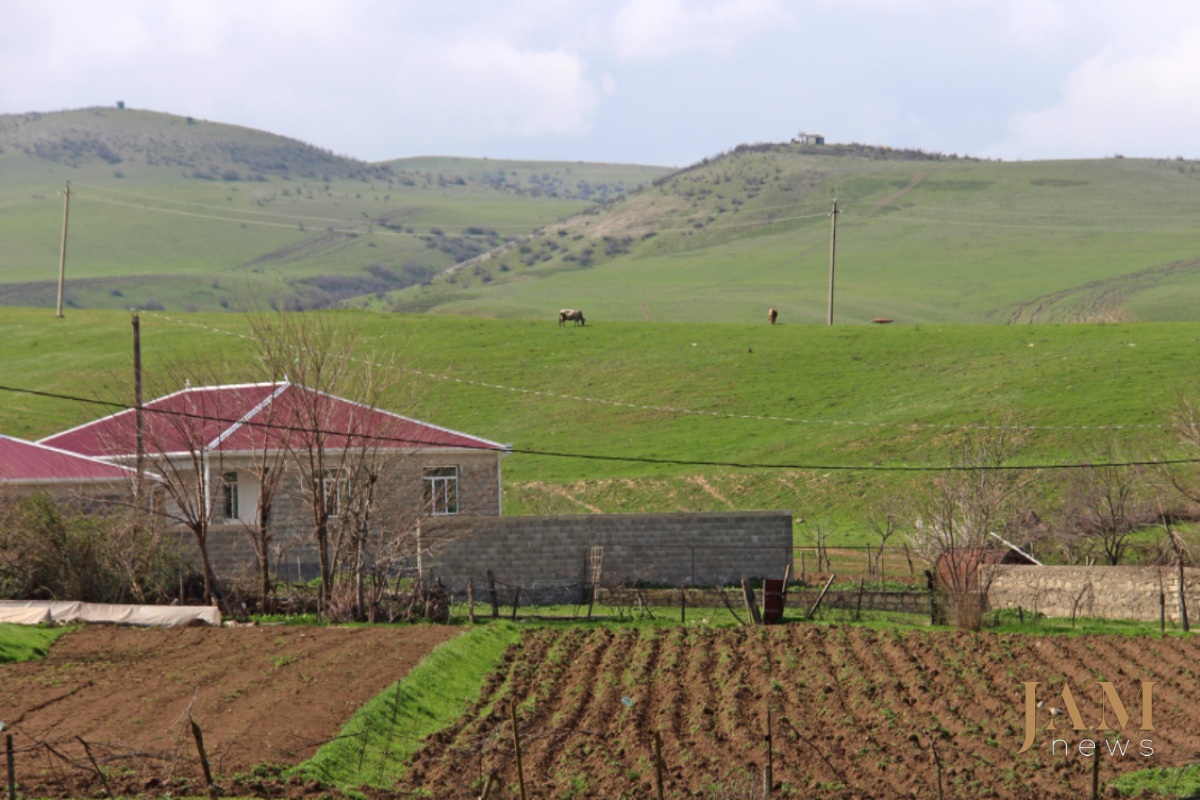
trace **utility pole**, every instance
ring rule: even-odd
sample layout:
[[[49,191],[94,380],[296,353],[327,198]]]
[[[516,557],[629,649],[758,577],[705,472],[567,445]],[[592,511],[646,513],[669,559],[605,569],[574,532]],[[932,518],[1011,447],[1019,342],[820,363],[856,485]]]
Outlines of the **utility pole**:
[[[57,318],[63,318],[63,303],[67,242],[70,190],[69,182],[67,180],[64,195],[64,209],[60,256],[60,265],[57,298]]]
[[[132,313],[135,414],[136,469],[134,496],[135,512],[140,523],[143,506],[145,459],[143,412],[142,370],[140,340],[140,321],[136,309]]]
[[[832,326],[834,323],[834,286],[835,266],[836,244],[836,222],[838,214],[837,202],[835,198],[833,202],[831,216],[831,233],[829,279],[828,300],[827,325]]]

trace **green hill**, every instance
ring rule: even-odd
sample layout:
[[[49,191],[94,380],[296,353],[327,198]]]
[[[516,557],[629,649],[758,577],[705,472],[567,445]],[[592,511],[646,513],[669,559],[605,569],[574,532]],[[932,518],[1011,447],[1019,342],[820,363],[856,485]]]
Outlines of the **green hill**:
[[[516,318],[538,317],[562,306],[584,307],[592,320],[758,322],[773,305],[784,323],[824,323],[827,314],[832,202],[838,200],[835,322],[860,323],[882,316],[904,323],[979,323],[1165,321],[1200,319],[1200,163],[1127,159],[1006,163],[864,146],[777,144],[745,146],[656,181],[652,187],[586,212],[479,259],[474,266],[392,294],[390,307]]]
[[[1026,442],[1013,464],[1046,466],[1094,458],[1111,444],[1126,458],[1190,457],[1171,429],[1170,412],[1189,388],[1200,335],[1200,323],[1006,326],[846,326],[605,322],[583,328],[559,328],[554,321],[492,320],[444,316],[335,312],[334,320],[360,330],[362,348],[355,356],[395,365],[390,372],[400,386],[387,407],[453,428],[513,444],[515,451],[503,464],[507,513],[566,513],[787,508],[809,523],[832,527],[840,538],[863,541],[867,508],[876,497],[919,490],[948,464],[965,434],[990,424],[1011,425]],[[130,403],[130,324],[126,313],[71,310],[59,321],[51,310],[8,309],[0,318],[0,385]],[[148,397],[178,389],[168,374],[203,381],[216,372],[225,382],[258,379],[243,314],[149,315],[141,317]],[[0,433],[36,439],[110,412],[108,407],[0,390]],[[1038,497],[1052,497],[1069,470],[1041,469]],[[1044,519],[1054,518],[1055,504],[1034,499],[1030,507]]]
[[[444,269],[667,174],[666,168],[460,159],[411,159],[371,165],[270,133],[163,113],[117,108],[93,108],[74,111],[0,116],[0,252],[0,305],[55,305],[66,182],[71,181],[66,306],[77,308],[160,308],[179,310],[324,307],[356,296],[371,296],[426,281]]]

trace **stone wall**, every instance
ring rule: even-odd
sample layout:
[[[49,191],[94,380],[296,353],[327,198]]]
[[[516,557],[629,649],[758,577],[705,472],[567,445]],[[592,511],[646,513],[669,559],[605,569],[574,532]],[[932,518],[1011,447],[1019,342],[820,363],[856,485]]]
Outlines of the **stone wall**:
[[[440,579],[454,591],[461,594],[470,578],[482,600],[488,570],[492,570],[505,601],[520,586],[522,602],[576,602],[590,581],[589,564],[593,547],[602,548],[600,584],[607,586],[638,581],[650,584],[718,585],[737,581],[742,577],[781,577],[793,558],[792,517],[788,511],[748,512],[497,517],[440,521],[444,525],[459,525],[453,533],[433,522],[423,533],[422,572]]]
[[[783,577],[785,568],[793,562],[792,517],[788,511],[756,512],[495,517],[464,515],[422,518],[420,526],[421,558],[412,566],[427,578],[439,578],[457,594],[464,594],[468,579],[473,579],[478,599],[483,600],[488,569],[495,575],[500,602],[509,602],[519,586],[521,602],[576,602],[589,580],[589,561],[593,546],[602,547],[601,584],[607,586],[636,582],[674,586],[683,581],[691,585],[707,586],[737,582],[742,577]],[[229,578],[254,574],[256,559],[243,525],[214,525],[209,532],[209,556],[218,577]],[[279,530],[273,546],[273,570],[283,581],[319,577],[317,555],[309,534],[298,526],[287,531]],[[192,535],[182,531],[182,540],[194,550]]]
[[[1160,590],[1165,595],[1167,620],[1174,622],[1181,621],[1177,567],[1097,566],[1058,566],[995,565],[980,567],[982,584],[988,587],[989,608],[1021,608],[1054,617],[1071,617],[1073,610],[1076,616],[1111,619],[1158,621],[1160,617]],[[1200,568],[1186,568],[1184,579],[1189,620],[1200,620]]]

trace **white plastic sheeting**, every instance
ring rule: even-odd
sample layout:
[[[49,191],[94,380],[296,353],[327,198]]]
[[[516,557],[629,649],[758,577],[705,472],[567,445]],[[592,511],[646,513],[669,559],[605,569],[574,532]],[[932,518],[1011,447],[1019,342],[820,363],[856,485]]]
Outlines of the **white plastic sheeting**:
[[[221,616],[217,607],[203,606],[158,606],[84,603],[72,601],[0,601],[0,622],[23,624],[86,622],[110,623],[132,625],[175,627],[185,625],[198,620],[214,626],[221,626]]]

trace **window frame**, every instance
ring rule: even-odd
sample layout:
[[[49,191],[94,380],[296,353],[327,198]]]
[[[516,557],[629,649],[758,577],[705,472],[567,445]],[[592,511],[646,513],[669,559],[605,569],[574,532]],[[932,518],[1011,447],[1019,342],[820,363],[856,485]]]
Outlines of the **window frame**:
[[[237,470],[228,470],[220,473],[222,519],[229,521],[240,521],[240,509],[239,474]]]
[[[451,516],[459,513],[459,485],[460,471],[458,465],[445,465],[443,466],[426,466],[423,470],[424,498],[426,513],[432,516]]]

